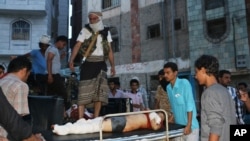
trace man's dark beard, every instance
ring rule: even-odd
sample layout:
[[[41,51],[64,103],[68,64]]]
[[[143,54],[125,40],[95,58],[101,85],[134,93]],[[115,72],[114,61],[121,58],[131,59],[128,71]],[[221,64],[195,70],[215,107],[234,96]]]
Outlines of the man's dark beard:
[[[165,92],[166,90],[166,86],[170,83],[168,82],[164,79],[163,78],[160,82],[160,84],[164,90]]]

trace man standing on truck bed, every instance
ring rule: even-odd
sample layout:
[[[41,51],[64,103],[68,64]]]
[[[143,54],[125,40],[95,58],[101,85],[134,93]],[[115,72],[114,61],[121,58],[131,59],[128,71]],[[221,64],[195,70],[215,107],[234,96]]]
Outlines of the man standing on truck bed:
[[[103,25],[101,17],[102,17],[102,13],[100,12],[93,11],[88,14],[89,21],[90,23],[84,26],[78,36],[77,41],[74,47],[70,58],[69,65],[71,71],[74,71],[74,60],[78,52],[87,60],[83,62],[80,67],[80,73],[79,92],[78,96],[79,114],[79,118],[83,118],[83,115],[85,107],[94,107],[94,117],[98,117],[100,112],[101,106],[108,103],[108,90],[109,90],[107,82],[107,68],[106,59],[109,59],[110,64],[111,68],[111,76],[115,75],[115,71],[114,60],[113,54],[110,42],[112,41],[111,35],[109,29]],[[93,46],[90,46],[92,42],[93,42]]]

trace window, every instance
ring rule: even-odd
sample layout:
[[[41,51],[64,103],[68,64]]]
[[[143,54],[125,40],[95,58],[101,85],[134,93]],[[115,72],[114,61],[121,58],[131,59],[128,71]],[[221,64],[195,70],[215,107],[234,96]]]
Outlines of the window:
[[[211,21],[207,21],[207,32],[209,37],[214,39],[218,39],[222,37],[226,32],[226,19],[224,16],[224,18],[209,20]]]
[[[115,7],[120,5],[120,0],[102,0],[102,9],[105,9]]]
[[[208,10],[217,8],[222,7],[224,7],[224,3],[225,5],[224,0],[205,0],[205,9]]]
[[[112,51],[115,52],[119,52],[120,51],[119,44],[118,32],[116,27],[110,27],[110,32],[112,36],[112,40],[113,40],[111,43]]]
[[[12,25],[12,40],[29,40],[30,38],[30,24],[23,20],[21,20],[14,22]]]
[[[120,51],[119,46],[119,42],[118,37],[113,37],[112,40],[113,40],[111,44],[112,47],[112,51],[115,52],[119,52]]]
[[[182,26],[181,23],[181,19],[175,19],[174,22],[174,26],[175,30],[180,30]]]
[[[154,25],[148,26],[147,31],[147,35],[148,39],[153,38],[160,37],[160,24],[156,24]]]

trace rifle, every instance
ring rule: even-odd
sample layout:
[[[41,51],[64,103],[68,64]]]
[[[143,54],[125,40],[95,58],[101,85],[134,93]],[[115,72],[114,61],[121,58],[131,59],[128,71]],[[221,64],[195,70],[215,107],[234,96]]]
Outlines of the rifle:
[[[83,63],[84,63],[90,52],[90,51],[92,48],[94,44],[97,39],[97,37],[99,33],[98,31],[94,36],[93,39],[89,45],[85,53],[86,54],[83,54],[82,64]]]

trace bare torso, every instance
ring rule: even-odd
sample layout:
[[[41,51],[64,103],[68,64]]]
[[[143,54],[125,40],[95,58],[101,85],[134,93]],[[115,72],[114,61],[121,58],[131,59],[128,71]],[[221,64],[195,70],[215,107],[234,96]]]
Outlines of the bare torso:
[[[137,114],[135,115],[127,115],[126,118],[126,125],[123,131],[124,132],[126,132],[142,128],[147,128],[147,122],[148,124],[147,118],[145,114]],[[107,119],[103,122],[103,131],[106,132],[112,132],[112,128],[111,119],[109,118]]]
[[[148,122],[147,118],[145,114],[138,114],[136,115],[130,115],[126,117],[127,122],[125,127],[123,131],[124,132],[130,131],[142,128],[147,128]]]

